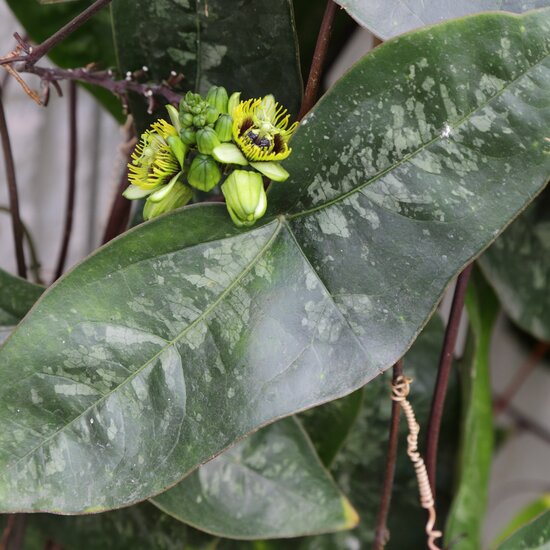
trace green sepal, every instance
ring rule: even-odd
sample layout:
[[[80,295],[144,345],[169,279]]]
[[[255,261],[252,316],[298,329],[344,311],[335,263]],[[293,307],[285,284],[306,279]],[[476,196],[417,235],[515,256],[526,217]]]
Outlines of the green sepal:
[[[198,189],[207,192],[214,188],[221,179],[221,172],[219,167],[215,160],[211,156],[199,154],[192,161],[187,177],[189,184]]]
[[[186,155],[188,150],[188,146],[177,136],[169,136],[166,140],[171,150],[177,159],[181,167],[183,168],[185,160]]]
[[[226,164],[235,164],[245,166],[249,163],[240,150],[235,144],[231,143],[222,143],[222,144],[214,148],[212,152],[212,156],[219,162]]]
[[[279,182],[285,181],[289,176],[289,174],[279,163],[271,161],[266,161],[264,162],[250,162],[250,165],[255,169],[271,180]]]
[[[145,220],[149,220],[162,214],[169,212],[186,204],[190,201],[193,195],[193,191],[187,186],[176,179],[170,192],[161,200],[157,202],[151,200],[151,197],[147,200],[143,210],[143,216]]]
[[[241,92],[234,92],[230,97],[228,103],[227,108],[227,112],[231,117],[236,106],[240,103],[240,100]]]
[[[165,106],[172,124],[176,129],[179,132],[181,129],[180,119],[178,110],[170,104],[169,104]]]
[[[124,197],[130,200],[135,200],[143,198],[151,194],[155,189],[150,189],[146,190],[132,184],[130,184],[124,191],[122,194]]]
[[[196,133],[197,148],[201,154],[208,155],[212,154],[213,149],[220,145],[220,140],[215,130],[209,127],[207,127],[200,130]]]
[[[163,200],[172,190],[178,181],[179,177],[181,176],[182,172],[180,172],[172,178],[168,184],[162,186],[158,189],[152,192],[149,198],[150,201],[157,203]]]

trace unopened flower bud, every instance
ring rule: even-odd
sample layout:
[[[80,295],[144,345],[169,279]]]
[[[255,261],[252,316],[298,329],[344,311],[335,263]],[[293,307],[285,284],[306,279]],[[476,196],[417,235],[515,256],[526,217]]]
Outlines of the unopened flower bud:
[[[231,141],[232,131],[232,126],[233,122],[231,116],[224,114],[219,117],[214,128],[217,134],[220,141],[225,142]]]
[[[144,207],[143,214],[144,219],[148,220],[175,209],[185,205],[191,200],[193,193],[191,189],[180,181],[176,177],[172,183],[165,186],[159,191],[149,196]]]
[[[197,147],[200,153],[207,155],[211,154],[214,148],[221,144],[217,134],[213,128],[207,127],[199,130],[196,134]]]
[[[209,106],[206,111],[205,117],[206,119],[206,123],[208,124],[212,124],[216,122],[220,115],[220,113],[216,108]]]
[[[264,215],[267,207],[267,199],[263,184],[262,177],[256,172],[240,170],[235,170],[229,176],[222,186],[222,191],[225,197],[228,211],[234,223],[238,226],[251,226]]]
[[[201,128],[205,126],[206,124],[206,118],[204,115],[200,114],[199,115],[195,115],[193,118],[193,125],[197,128]]]
[[[189,127],[193,125],[193,115],[189,113],[185,112],[186,113],[180,114],[180,122],[183,127]]]
[[[218,112],[223,114],[227,113],[228,103],[228,95],[226,89],[223,87],[212,86],[207,95],[206,100],[212,107],[216,108]]]
[[[195,144],[196,142],[196,132],[191,128],[183,128],[180,132],[180,136],[182,140],[186,145],[191,146]]]
[[[187,177],[189,184],[198,189],[207,192],[214,188],[221,179],[221,172],[219,167],[215,160],[210,155],[198,154],[192,161]]]

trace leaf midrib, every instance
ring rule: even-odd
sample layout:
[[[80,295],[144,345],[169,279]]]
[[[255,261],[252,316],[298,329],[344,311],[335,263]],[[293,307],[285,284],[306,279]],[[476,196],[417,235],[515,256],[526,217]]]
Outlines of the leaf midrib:
[[[217,306],[241,281],[251,270],[269,249],[277,237],[284,224],[281,219],[277,218],[271,223],[276,223],[275,229],[269,238],[254,257],[238,275],[230,285],[220,294],[216,300],[195,319],[155,354],[122,382],[100,398],[78,415],[65,424],[11,464],[6,469],[2,477],[5,477],[9,470],[15,467],[22,461],[47,444],[66,429],[119,390],[138,375],[172,346],[173,346],[198,324],[204,320]]]
[[[423,151],[431,145],[443,139],[450,139],[441,137],[441,133],[439,133],[430,140],[422,144],[418,148],[411,152],[395,163],[377,173],[363,183],[344,193],[332,199],[314,207],[292,214],[286,216],[288,220],[296,219],[324,209],[341,202],[370,185],[376,182],[383,177],[407,162]],[[496,93],[486,101],[478,105],[455,122],[446,121],[452,130],[458,128],[465,123],[469,121],[471,117],[488,106],[496,99],[522,79],[526,77],[528,73],[543,63],[550,57],[550,52],[537,62],[530,66],[520,75],[516,79],[511,80]],[[304,193],[289,210],[291,210],[304,197],[311,186],[311,184],[306,188]]]

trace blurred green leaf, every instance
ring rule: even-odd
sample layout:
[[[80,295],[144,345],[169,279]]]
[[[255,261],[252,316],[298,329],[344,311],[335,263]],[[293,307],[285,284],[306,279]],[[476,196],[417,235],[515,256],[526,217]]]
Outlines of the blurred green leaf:
[[[517,531],[498,547],[498,550],[550,550],[550,511],[547,511]]]
[[[91,63],[97,63],[101,69],[117,66],[112,33],[112,28],[110,12],[108,8],[98,13],[49,52],[48,56],[54,63],[63,68],[70,68],[83,67]],[[68,3],[41,5],[35,0],[6,0],[11,9],[33,41],[39,43],[44,41],[81,12],[93,1],[90,0],[79,0]],[[93,94],[114,117],[122,123],[124,118],[119,100],[106,90],[90,86],[84,86]]]
[[[518,530],[545,512],[550,510],[550,494],[546,494],[524,507],[509,523],[506,527],[499,535],[491,547],[495,548]],[[550,523],[550,516],[548,516],[548,520]]]
[[[487,279],[493,286],[506,312],[518,326],[538,339],[550,342],[550,190],[546,190],[497,240],[480,259],[480,264]],[[546,145],[550,152],[550,144]]]
[[[493,449],[492,393],[490,380],[489,361],[490,344],[494,325],[499,311],[499,302],[491,289],[478,270],[475,269],[467,291],[466,304],[470,325],[464,358],[460,364],[462,421],[461,419],[460,438],[459,471],[457,488],[445,529],[445,542],[457,550],[478,550],[482,547],[481,536],[488,496],[488,488]]]
[[[309,439],[298,421],[289,417],[257,432],[200,468],[173,488],[151,500],[165,512],[178,519],[199,529],[219,536],[243,539],[258,539],[291,537],[349,529],[356,526],[358,518],[350,504],[338,489],[318,458]]]

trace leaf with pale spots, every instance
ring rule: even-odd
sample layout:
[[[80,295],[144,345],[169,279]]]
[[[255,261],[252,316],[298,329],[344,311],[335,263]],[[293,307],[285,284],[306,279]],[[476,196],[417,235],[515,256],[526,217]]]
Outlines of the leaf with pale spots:
[[[480,264],[486,277],[494,288],[506,312],[521,328],[540,340],[550,341],[550,190],[546,190],[529,209],[513,223],[480,259]],[[550,154],[550,142],[547,146]]]
[[[159,494],[239,439],[274,420],[351,393],[391,366],[411,345],[431,315],[449,281],[496,238],[545,186],[550,169],[545,139],[550,122],[550,14],[549,10],[523,16],[485,14],[412,33],[380,46],[344,76],[305,119],[292,140],[293,153],[284,164],[292,176],[285,182],[271,185],[268,214],[252,230],[235,228],[222,204],[199,205],[168,214],[131,231],[99,250],[48,290],[0,351],[0,508],[5,511],[28,510],[77,513],[123,506]]]
[[[497,550],[547,550],[550,546],[550,511],[542,514],[532,521],[518,530],[499,546]]]
[[[172,489],[152,499],[153,503],[172,516],[199,529],[219,536],[242,539],[260,539],[301,536],[310,534],[337,531],[355,527],[358,520],[357,515],[347,500],[338,489],[318,458],[305,432],[297,420],[290,418],[275,423],[256,433],[200,468]]]
[[[297,114],[302,94],[302,84],[298,55],[298,48],[291,0],[231,0],[116,0],[112,6],[116,45],[122,72],[141,70],[145,65],[150,79],[159,82],[170,77],[171,72],[183,75],[183,80],[176,86],[176,90],[192,90],[204,95],[212,85],[227,87],[228,92],[243,91],[243,97],[262,97],[270,92],[293,113]],[[143,101],[139,110],[137,101],[133,104],[140,128],[148,124]]]
[[[550,0],[404,0],[335,0],[343,8],[361,25],[367,28],[374,34],[384,40],[388,39],[408,31],[447,20],[486,11],[501,11],[521,13],[538,8],[550,7]]]

